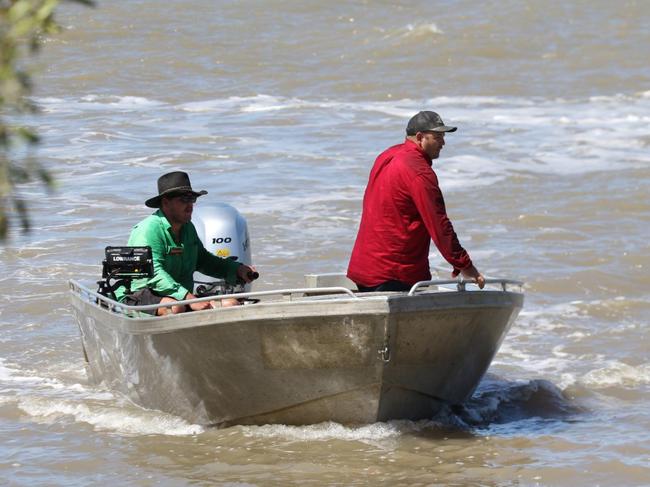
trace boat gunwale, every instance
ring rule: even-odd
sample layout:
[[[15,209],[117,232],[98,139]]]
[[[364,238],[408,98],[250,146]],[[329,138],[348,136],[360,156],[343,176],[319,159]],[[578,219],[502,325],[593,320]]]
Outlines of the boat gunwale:
[[[131,313],[136,312],[149,311],[181,305],[186,305],[230,298],[237,299],[251,299],[276,295],[289,296],[289,300],[277,301],[282,303],[311,300],[325,301],[330,300],[338,302],[349,297],[356,300],[395,295],[400,296],[412,297],[424,294],[433,294],[443,292],[494,292],[498,290],[486,289],[467,289],[467,285],[472,283],[463,279],[450,279],[419,281],[412,286],[407,294],[391,291],[355,293],[351,290],[342,286],[293,288],[263,291],[253,291],[247,292],[205,296],[192,299],[147,305],[129,305],[121,303],[90,289],[72,278],[68,283],[71,294],[80,296],[81,301],[103,303],[100,307],[128,318],[135,319],[148,319],[141,317],[133,317]],[[485,284],[499,284],[502,292],[513,292],[507,290],[507,285],[514,285],[519,287],[520,291],[514,294],[522,294],[523,282],[514,280],[497,278],[487,278]],[[293,294],[303,294],[297,301],[292,300]],[[443,287],[454,283],[457,289],[451,289]],[[430,289],[430,286],[437,286],[438,290]],[[219,308],[218,310],[225,311],[230,308]],[[416,290],[427,289],[417,294]],[[87,299],[82,299],[84,294]],[[263,304],[271,304],[270,301]]]
[[[503,301],[494,299],[497,295],[501,296],[510,295],[515,300],[509,304],[517,306],[517,301],[523,300],[523,293],[504,291],[498,289],[484,290],[455,290],[449,289],[411,294],[396,292],[365,293],[351,297],[347,293],[343,294],[305,296],[298,299],[265,301],[255,304],[198,311],[188,314],[170,314],[162,317],[149,315],[131,316],[115,310],[120,304],[88,289],[78,282],[71,280],[70,285],[73,306],[83,312],[82,308],[93,310],[95,321],[102,325],[126,334],[147,334],[170,333],[182,330],[206,326],[240,324],[245,322],[281,320],[298,317],[319,316],[351,316],[388,314],[395,309],[395,304],[409,302],[413,303],[436,296],[447,303],[438,303],[437,309],[450,309],[460,307],[452,296],[477,297],[481,296],[487,298],[483,302],[465,303],[461,307],[503,307]],[[320,292],[329,288],[309,288],[289,290],[295,292]],[[221,295],[201,298],[202,301],[220,299],[227,295]],[[130,313],[140,311],[146,307],[130,306]],[[101,305],[96,301],[100,297],[111,306]],[[489,295],[493,303],[486,302]],[[267,291],[265,295],[275,294]],[[249,295],[256,293],[238,293]]]

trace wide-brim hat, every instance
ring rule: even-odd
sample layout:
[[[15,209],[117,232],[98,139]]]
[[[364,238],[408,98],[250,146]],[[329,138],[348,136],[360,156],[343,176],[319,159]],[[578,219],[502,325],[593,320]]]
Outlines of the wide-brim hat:
[[[158,191],[158,195],[147,200],[146,199],[145,206],[152,208],[159,208],[162,197],[177,193],[190,193],[197,197],[207,194],[207,191],[203,190],[197,192],[192,189],[189,177],[187,173],[180,171],[174,171],[163,175],[157,180]]]
[[[410,119],[407,125],[406,132],[408,136],[416,135],[417,132],[453,132],[457,130],[457,127],[450,126],[446,126],[439,115],[435,112],[431,111],[421,111]]]

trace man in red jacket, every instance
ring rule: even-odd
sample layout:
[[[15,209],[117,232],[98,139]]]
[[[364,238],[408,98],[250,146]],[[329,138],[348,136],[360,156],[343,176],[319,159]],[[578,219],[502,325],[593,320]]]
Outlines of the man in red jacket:
[[[406,291],[416,282],[431,279],[428,257],[430,244],[432,239],[442,255],[453,267],[452,277],[461,274],[466,278],[473,280],[483,289],[485,282],[484,277],[473,265],[469,255],[460,244],[451,222],[447,216],[443,196],[438,184],[438,179],[432,168],[432,160],[437,159],[444,144],[445,133],[456,131],[456,127],[445,126],[439,114],[429,111],[421,111],[408,121],[405,142],[388,149],[378,156],[371,171],[363,202],[363,210],[360,226],[349,264],[347,276],[356,283],[360,291]]]

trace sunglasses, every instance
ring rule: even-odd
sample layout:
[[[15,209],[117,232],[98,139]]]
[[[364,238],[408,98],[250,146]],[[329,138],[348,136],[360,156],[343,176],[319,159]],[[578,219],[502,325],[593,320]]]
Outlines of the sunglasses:
[[[178,199],[183,203],[195,203],[197,200],[197,196],[194,196],[196,195],[190,193],[186,193],[186,194],[177,195],[172,197]]]

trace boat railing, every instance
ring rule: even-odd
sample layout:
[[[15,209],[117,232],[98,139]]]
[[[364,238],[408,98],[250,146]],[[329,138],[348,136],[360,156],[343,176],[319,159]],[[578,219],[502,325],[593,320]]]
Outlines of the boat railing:
[[[356,284],[349,279],[344,272],[335,272],[337,273],[314,274],[309,274],[305,276],[305,281],[308,287],[318,290],[330,286],[343,286],[349,289],[356,290]],[[432,279],[415,283],[409,290],[408,295],[413,296],[418,291],[422,291],[435,286],[442,287],[437,291],[450,291],[442,286],[454,285],[458,291],[464,291],[468,289],[466,285],[474,283],[460,276],[455,278]],[[516,280],[497,278],[490,276],[485,276],[485,281],[489,288],[495,285],[504,291],[508,291],[508,286],[515,286],[519,287],[519,292],[522,291],[524,283]],[[430,269],[439,275],[449,274],[451,270],[440,266],[435,266]],[[320,292],[311,292],[312,296]]]
[[[412,286],[408,294],[410,296],[414,295],[416,291],[432,286],[456,285],[456,289],[459,291],[463,291],[467,290],[467,285],[476,285],[475,281],[466,279],[459,275],[458,277],[450,279],[419,281]],[[508,286],[512,286],[517,287],[519,292],[523,292],[524,281],[500,278],[496,278],[489,276],[485,276],[485,285],[498,285],[504,292],[508,291]],[[432,266],[431,270],[439,274],[444,273],[448,273],[450,269],[440,266]]]
[[[467,284],[475,284],[473,280],[457,279],[441,279],[435,280],[420,281],[414,284],[408,292],[408,296],[413,296],[418,290],[422,290],[431,286],[456,285],[456,289],[459,291],[467,291]],[[494,284],[499,285],[503,291],[508,291],[508,285],[515,286],[521,288],[525,284],[521,281],[497,278],[485,278],[485,285]]]
[[[238,299],[257,299],[257,298],[277,295],[290,297],[295,294],[300,294],[304,295],[313,292],[315,288],[306,288],[284,289],[264,291],[255,291],[239,293],[225,294],[206,296],[193,299],[148,305],[129,305],[118,302],[86,287],[80,283],[74,280],[70,280],[69,285],[70,289],[86,301],[93,302],[113,312],[129,315],[131,312],[155,310],[159,308],[163,308],[181,305],[188,305],[202,302],[220,300],[229,298]],[[326,294],[346,294],[355,299],[361,299],[352,291],[344,287],[328,287],[326,288],[318,288],[319,293]]]
[[[148,311],[180,305],[187,305],[209,301],[221,300],[229,298],[255,300],[262,297],[277,296],[288,296],[290,300],[294,295],[326,297],[326,295],[345,294],[354,299],[362,298],[352,290],[342,286],[293,288],[263,291],[255,291],[205,296],[193,299],[148,305],[127,305],[114,300],[88,288],[74,280],[69,280],[70,289],[84,300],[98,305],[110,311],[129,316],[136,312]],[[410,289],[407,296],[413,296],[419,291],[424,291],[433,286],[441,287],[451,285],[455,285],[457,291],[462,292],[467,290],[467,285],[475,282],[461,278],[443,279],[420,281],[414,284]],[[525,283],[515,280],[487,277],[485,281],[487,285],[497,285],[504,291],[508,291],[508,286],[516,286],[522,288]]]

